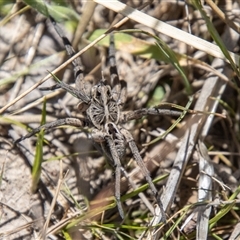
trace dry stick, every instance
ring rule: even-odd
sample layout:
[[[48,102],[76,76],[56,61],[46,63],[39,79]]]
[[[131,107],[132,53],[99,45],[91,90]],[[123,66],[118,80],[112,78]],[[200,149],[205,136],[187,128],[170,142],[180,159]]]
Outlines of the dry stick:
[[[16,122],[20,122],[24,124],[35,123],[39,123],[41,121],[42,115],[38,114],[33,115],[28,114],[30,115],[19,115],[17,116],[5,115],[1,117],[0,118],[0,124],[3,125],[8,125],[15,121]],[[46,116],[46,123],[52,122],[56,120],[57,120],[57,118],[50,116]]]
[[[11,230],[7,230],[7,231],[5,230],[4,232],[0,232],[0,239],[8,239],[5,237],[7,237],[14,234],[27,229],[31,228],[34,223],[35,222],[29,222],[25,224],[18,227],[15,227]],[[10,238],[11,237],[7,238],[10,239]]]
[[[69,64],[75,59],[80,56],[90,48],[92,47],[108,35],[108,34],[116,29],[117,29],[127,21],[130,19],[126,17],[120,21],[116,24],[110,28],[103,34],[96,39],[87,46],[77,53],[72,57],[58,67],[53,71],[51,73],[54,75]],[[0,114],[1,114],[7,109],[21,99],[28,94],[33,90],[39,86],[47,80],[53,76],[50,74],[48,74],[48,75],[37,83],[35,84],[27,90],[8,104],[2,108],[0,110]],[[148,5],[148,3],[145,3],[141,8],[141,9]]]
[[[39,104],[41,104],[44,100],[45,99],[47,100],[55,97],[64,91],[63,89],[58,89],[60,90],[57,90],[48,94],[47,94],[44,96],[34,101],[23,107],[18,110],[14,111],[10,114],[11,116],[21,113],[38,105]]]
[[[240,27],[237,25],[231,20],[230,20],[226,14],[222,12],[220,8],[211,0],[206,0],[207,3],[218,16],[218,17],[238,33],[240,33]]]
[[[79,18],[79,20],[77,28],[75,31],[74,37],[72,43],[73,49],[78,49],[77,47],[79,43],[81,40],[82,36],[86,29],[89,23],[91,18],[92,18],[95,8],[97,4],[95,2],[91,1],[86,1],[86,2],[84,5],[81,18]]]
[[[63,182],[65,177],[66,177],[66,173],[64,177],[63,175],[63,169],[62,160],[60,160],[60,170],[58,184],[56,188],[56,192],[51,204],[51,206],[45,223],[42,232],[41,230],[41,234],[39,238],[40,239],[46,239],[47,232],[47,228],[49,224],[51,216],[52,213],[55,205],[56,204],[58,195],[59,195],[62,183]]]
[[[28,53],[26,59],[25,67],[29,68],[32,63],[36,53],[37,49],[37,45],[38,45],[43,33],[44,29],[45,29],[45,25],[43,23],[39,23],[36,28],[36,30],[30,47],[28,51]],[[24,78],[22,75],[18,80],[14,86],[13,93],[12,93],[9,101],[12,101],[18,94],[20,90],[20,86],[21,86],[24,80]]]
[[[0,27],[3,26],[9,21],[15,17],[15,16],[20,15],[31,8],[30,6],[26,6],[23,8],[19,10],[16,10],[20,7],[16,6],[19,4],[17,3],[15,3],[10,13],[6,14],[8,15],[4,17],[0,22]]]

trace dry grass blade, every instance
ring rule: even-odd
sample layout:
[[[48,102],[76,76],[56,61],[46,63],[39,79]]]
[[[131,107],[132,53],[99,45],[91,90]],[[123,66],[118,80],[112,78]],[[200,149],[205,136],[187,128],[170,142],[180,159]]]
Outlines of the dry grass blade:
[[[239,239],[240,233],[240,223],[238,223],[235,227],[233,232],[232,233],[230,237],[230,239],[234,239],[235,240]]]
[[[55,205],[56,205],[57,199],[61,189],[62,183],[63,185],[64,178],[63,173],[63,169],[62,160],[60,160],[60,171],[58,183],[57,185],[55,194],[50,207],[49,212],[46,219],[44,226],[40,234],[39,240],[43,240],[46,239],[47,235],[47,230],[49,226],[50,221],[52,213],[53,213]]]
[[[240,33],[240,29],[238,25],[234,22],[229,19],[227,15],[226,16],[219,7],[211,0],[206,0],[206,1],[208,4],[213,10],[223,21],[227,23],[229,27],[230,27],[238,33]]]
[[[200,203],[206,201],[204,202],[208,202],[212,201],[212,197],[213,187],[212,178],[214,174],[214,170],[213,165],[211,162],[211,160],[208,155],[206,147],[203,143],[199,141],[197,147],[197,149],[199,153],[199,170],[200,174],[199,181],[198,200]],[[199,206],[196,211],[198,212],[197,225],[197,239],[207,239],[208,233],[208,231],[209,219],[212,208],[211,206]]]
[[[34,123],[39,123],[41,120],[41,115],[28,115],[30,116],[22,115],[15,116],[9,115],[4,115],[4,117],[0,117],[0,124],[2,125],[6,125],[11,124],[15,121],[16,122],[20,122],[25,124]],[[46,116],[46,122],[51,122],[57,119],[55,118],[50,116]]]

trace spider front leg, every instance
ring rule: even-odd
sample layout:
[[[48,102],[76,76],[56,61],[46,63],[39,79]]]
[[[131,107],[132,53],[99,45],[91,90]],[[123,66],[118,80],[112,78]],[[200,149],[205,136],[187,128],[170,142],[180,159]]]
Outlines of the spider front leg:
[[[63,119],[60,119],[50,123],[42,125],[37,128],[33,129],[32,132],[31,132],[24,136],[18,139],[13,143],[16,144],[20,142],[25,139],[29,138],[35,134],[40,132],[42,129],[46,131],[48,131],[52,129],[60,126],[67,125],[78,127],[83,127],[83,123],[80,119],[76,118],[67,118]]]
[[[112,92],[112,97],[115,102],[117,102],[118,105],[124,105],[125,101],[126,103],[127,95],[127,85],[125,81],[124,80],[120,80],[119,77],[116,65],[115,52],[114,36],[112,32],[110,35],[109,54],[110,75],[111,80]]]
[[[81,59],[78,57],[71,62],[74,68],[75,83],[76,89],[75,89],[68,85],[60,81],[59,80],[57,86],[59,86],[69,92],[76,97],[82,101],[87,104],[90,102],[90,92],[91,86],[88,85],[90,84],[85,83],[84,79],[83,68],[81,63]],[[56,31],[61,38],[67,52],[70,57],[73,57],[76,53],[67,37],[64,34],[62,30],[57,24],[55,20],[51,17],[50,18],[50,19]]]
[[[166,222],[166,217],[161,200],[158,192],[155,186],[152,181],[152,179],[150,176],[150,174],[145,165],[141,156],[134,140],[130,132],[125,129],[121,129],[121,131],[124,136],[125,137],[130,148],[134,158],[136,161],[148,183],[150,188],[156,199],[162,215],[162,221],[165,222]]]

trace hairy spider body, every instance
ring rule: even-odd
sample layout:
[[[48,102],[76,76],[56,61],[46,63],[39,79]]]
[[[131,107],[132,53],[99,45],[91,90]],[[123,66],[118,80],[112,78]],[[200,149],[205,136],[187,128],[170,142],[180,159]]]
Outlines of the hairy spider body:
[[[113,98],[112,95],[112,91],[110,85],[106,85],[104,81],[100,81],[100,83],[92,88],[92,99],[90,104],[86,111],[87,111],[87,115],[94,126],[95,127],[99,130],[103,128],[106,123],[111,122],[116,123],[117,125],[120,115],[120,111],[119,107],[117,103]]]
[[[64,125],[70,125],[78,127],[83,127],[86,121],[92,128],[91,137],[96,144],[100,147],[102,151],[107,157],[111,165],[115,170],[115,196],[120,215],[123,219],[124,215],[120,199],[120,185],[121,171],[125,173],[124,169],[122,168],[121,161],[124,158],[126,149],[126,145],[128,145],[135,159],[147,181],[154,195],[161,210],[162,220],[166,220],[162,204],[157,190],[153,183],[149,173],[144,163],[134,140],[130,132],[125,129],[122,124],[130,120],[140,118],[146,115],[170,115],[179,116],[181,113],[177,111],[165,110],[158,109],[158,107],[127,112],[122,112],[122,108],[127,98],[126,86],[126,82],[122,80],[120,82],[117,71],[115,60],[115,52],[113,34],[110,35],[109,58],[111,79],[109,84],[102,78],[99,83],[93,86],[90,86],[85,83],[80,58],[76,58],[72,63],[74,67],[75,79],[75,88],[58,80],[57,86],[64,89],[80,100],[78,108],[83,112],[85,119],[71,118],[61,119],[56,121],[39,127],[35,129],[30,133],[16,141],[16,143],[30,137],[42,129],[47,130]],[[57,25],[55,21],[51,18],[51,20],[57,32],[62,39],[68,55],[73,56],[75,52],[69,41],[64,35],[61,30]]]

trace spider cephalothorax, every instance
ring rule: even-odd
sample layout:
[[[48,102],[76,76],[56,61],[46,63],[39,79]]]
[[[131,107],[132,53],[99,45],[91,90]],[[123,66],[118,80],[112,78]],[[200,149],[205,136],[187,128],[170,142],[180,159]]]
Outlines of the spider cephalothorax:
[[[127,145],[128,145],[133,155],[152,191],[161,210],[162,216],[162,220],[165,221],[165,215],[158,191],[153,183],[149,173],[144,163],[134,140],[130,132],[124,128],[123,124],[133,119],[138,119],[146,115],[170,115],[179,116],[181,112],[163,109],[162,110],[158,107],[150,108],[145,108],[127,112],[121,111],[127,98],[126,86],[126,82],[122,80],[119,80],[115,61],[113,33],[110,36],[109,54],[110,74],[110,81],[109,85],[103,77],[96,85],[90,86],[85,82],[80,59],[76,58],[72,63],[74,67],[75,79],[75,88],[56,79],[58,81],[57,86],[64,89],[80,100],[78,107],[79,110],[83,113],[84,119],[74,118],[69,118],[61,119],[51,123],[46,124],[35,129],[30,133],[14,142],[17,143],[33,135],[43,129],[46,130],[50,130],[53,128],[64,125],[70,125],[78,127],[83,127],[86,121],[91,128],[90,138],[97,144],[95,144],[107,157],[111,165],[115,170],[115,196],[120,215],[124,217],[123,211],[120,198],[120,186],[121,172],[126,173],[122,166],[121,161],[125,155]],[[64,35],[61,30],[57,25],[55,21],[51,18],[53,24],[57,32],[62,39],[68,54],[68,55],[73,56],[75,52],[69,41]]]
[[[92,88],[91,95],[91,101],[89,106],[87,110],[87,115],[94,126],[98,129],[102,129],[106,123],[112,122],[117,124],[119,120],[120,115],[120,111],[118,103],[118,100],[113,99],[113,93],[111,87],[103,82],[105,81],[100,81],[100,83],[96,85]]]

